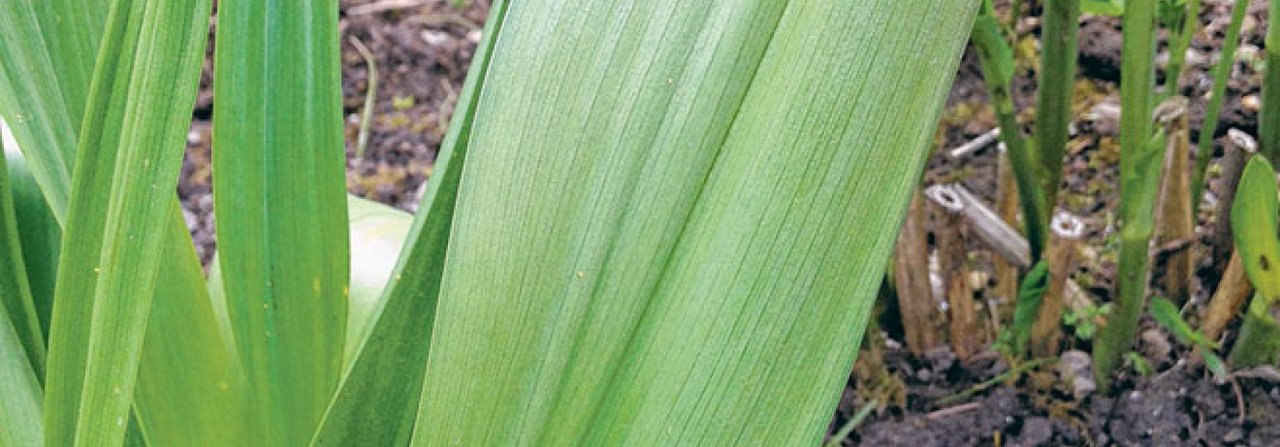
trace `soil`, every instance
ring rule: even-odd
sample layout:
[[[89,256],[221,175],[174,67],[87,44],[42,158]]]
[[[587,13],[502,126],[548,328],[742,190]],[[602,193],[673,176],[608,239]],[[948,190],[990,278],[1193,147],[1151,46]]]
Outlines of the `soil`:
[[[1146,376],[1126,367],[1109,395],[1090,390],[1089,340],[1068,335],[1061,360],[1038,368],[1012,367],[1001,355],[989,351],[960,362],[945,347],[918,358],[902,347],[902,328],[891,302],[878,317],[880,331],[871,332],[831,424],[832,434],[868,404],[875,408],[842,445],[929,446],[1003,445],[1018,446],[1081,445],[1280,445],[1280,373],[1270,370],[1242,372],[1221,383],[1185,361],[1189,352],[1149,321],[1143,321],[1139,349],[1153,370]],[[424,0],[413,6],[369,12],[376,0],[341,0],[343,103],[347,117],[348,191],[412,212],[446,128],[488,9],[488,0]],[[1084,218],[1087,226],[1084,255],[1073,278],[1097,304],[1109,301],[1115,274],[1114,226],[1116,205],[1117,120],[1121,41],[1118,18],[1086,16],[1082,21],[1075,125],[1067,156],[1059,206]],[[215,249],[210,168],[211,56],[206,65],[179,191],[200,256],[207,264]],[[1234,127],[1255,135],[1266,1],[1253,0],[1229,86],[1217,137]],[[937,148],[954,148],[996,127],[975,54],[965,54],[936,137]],[[1209,76],[1229,18],[1230,0],[1203,0],[1202,31],[1196,35],[1187,57],[1188,73],[1182,78],[1178,92],[1190,98],[1190,119],[1194,142],[1212,83]],[[940,150],[929,160],[925,184],[959,182],[990,203],[996,193],[997,152],[990,146],[964,158],[953,159]],[[1025,124],[1033,120],[1038,21],[1033,17],[1020,20],[1018,49],[1021,71],[1014,83],[1015,102]],[[353,37],[372,50],[380,73],[367,149],[357,157],[355,144],[365,97],[371,82],[365,61],[352,43]],[[992,302],[990,250],[973,241],[972,264],[980,302]],[[1205,301],[1204,286],[1195,288],[1190,315]],[[1217,278],[1201,276],[1202,284],[1216,284]]]

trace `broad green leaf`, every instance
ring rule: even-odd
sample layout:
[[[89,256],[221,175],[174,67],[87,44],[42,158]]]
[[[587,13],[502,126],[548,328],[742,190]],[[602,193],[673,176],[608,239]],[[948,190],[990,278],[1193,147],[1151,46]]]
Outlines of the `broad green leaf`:
[[[309,441],[340,381],[347,304],[348,242],[345,190],[337,2],[226,0],[219,2],[215,60],[214,193],[222,272],[237,348],[250,380],[256,407],[262,411],[269,444],[296,445]]]
[[[976,7],[975,1],[876,0],[850,3],[815,1],[638,2],[530,0],[510,4],[479,97],[463,170],[413,444],[418,445],[735,445],[798,445],[818,443],[844,383],[893,241]]]
[[[21,342],[8,315],[0,315],[0,391],[0,433],[0,445],[9,446],[43,446],[42,421],[42,394],[40,384],[25,353]],[[6,309],[0,306],[0,313],[7,313]]]
[[[368,336],[360,345],[356,359],[345,371],[342,383],[313,441],[313,445],[405,445],[411,436],[431,339],[431,333],[459,184],[466,156],[477,103],[489,65],[491,53],[505,20],[508,1],[500,0],[491,5],[485,33],[478,47],[449,129],[405,246],[408,251],[400,256],[395,271],[373,315]],[[357,216],[353,207],[353,226]]]
[[[29,167],[59,221],[63,221],[70,193],[71,165],[76,147],[76,123],[60,87],[56,68],[46,46],[33,0],[6,0],[0,3],[0,113],[11,128],[28,162]]]
[[[161,248],[169,233],[155,224],[174,217],[172,186],[178,174],[205,47],[205,29],[211,6],[208,0],[115,0],[107,22],[80,141],[74,187],[70,203],[55,300],[45,420],[49,445],[113,445],[123,442],[143,341],[162,256]]]
[[[1229,357],[1231,364],[1237,367],[1248,367],[1275,363],[1280,352],[1280,323],[1276,320],[1280,312],[1280,265],[1280,243],[1276,234],[1280,208],[1275,171],[1264,155],[1255,155],[1247,163],[1242,174],[1230,215],[1233,236],[1248,278],[1256,291],[1247,309],[1241,331]]]
[[[396,262],[412,227],[413,217],[409,214],[386,205],[353,196],[348,196],[348,213],[350,220],[351,257],[350,286],[344,348],[344,366],[352,361],[381,305],[381,298],[396,266]],[[235,352],[234,332],[227,307],[221,264],[216,256],[210,266],[207,285],[209,298],[225,344],[229,351]]]
[[[9,321],[9,330],[14,330],[25,354],[24,359],[28,360],[37,378],[43,378],[45,366],[45,339],[36,312],[23,256],[10,180],[4,159],[0,157],[0,304],[4,309],[6,317]],[[0,143],[0,152],[4,145]]]
[[[1270,298],[1280,299],[1280,243],[1276,235],[1279,210],[1276,177],[1270,163],[1262,156],[1253,156],[1246,165],[1237,188],[1237,195],[1230,214],[1233,235],[1249,280],[1260,293]]]
[[[8,166],[8,171],[25,268],[28,277],[36,314],[44,337],[48,339],[61,235],[61,228],[33,177],[27,168],[25,160],[15,148],[6,146],[4,155]]]

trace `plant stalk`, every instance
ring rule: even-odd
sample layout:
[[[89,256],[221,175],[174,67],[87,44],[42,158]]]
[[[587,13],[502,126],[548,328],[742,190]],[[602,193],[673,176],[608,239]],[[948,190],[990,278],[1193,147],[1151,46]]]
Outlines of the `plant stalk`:
[[[1188,0],[1185,6],[1183,20],[1175,34],[1171,32],[1169,55],[1169,61],[1166,67],[1165,86],[1163,93],[1165,99],[1179,93],[1179,83],[1184,67],[1186,52],[1196,31],[1199,24],[1199,14],[1201,7],[1201,0]]]
[[[1196,165],[1192,172],[1192,182],[1193,213],[1197,212],[1204,187],[1204,176],[1213,152],[1213,143],[1220,118],[1220,113],[1225,100],[1226,89],[1235,63],[1235,54],[1239,44],[1242,24],[1250,3],[1246,0],[1236,0],[1232,10],[1231,20],[1225,34],[1219,61],[1213,70],[1213,86],[1200,131],[1196,156]]]
[[[1259,114],[1259,128],[1261,153],[1274,164],[1278,163],[1277,157],[1280,150],[1280,0],[1270,0],[1268,10],[1273,13],[1269,14],[1267,33],[1265,39],[1265,56],[1266,68],[1262,88],[1262,108]]]
[[[995,206],[995,211],[1003,221],[1012,227],[1017,228],[1018,194],[1012,167],[1007,154],[1007,150],[1004,145],[1000,145],[1000,155],[997,167],[997,188]],[[1003,301],[1006,305],[1000,306],[997,321],[1011,321],[1013,316],[1013,309],[1018,297],[1018,287],[1019,269],[1009,261],[1000,257],[996,257],[993,262],[994,266],[995,294],[998,299]]]
[[[1156,239],[1157,247],[1193,238],[1194,220],[1191,207],[1189,168],[1190,146],[1186,109],[1187,102],[1185,97],[1175,96],[1170,99],[1175,106],[1171,111],[1177,113],[1168,117],[1170,124],[1164,128],[1167,141],[1162,179],[1157,204],[1158,225]],[[1164,292],[1173,303],[1183,304],[1189,295],[1189,285],[1192,274],[1193,260],[1190,249],[1183,249],[1170,254],[1164,261],[1165,271],[1163,279]]]
[[[927,351],[940,345],[942,339],[938,324],[939,319],[933,299],[929,278],[927,231],[925,227],[925,217],[923,197],[918,188],[914,194],[895,246],[892,273],[907,346],[914,355],[921,356]]]
[[[1015,68],[1012,50],[1001,35],[991,0],[984,0],[975,21],[970,40],[977,51],[990,99],[993,105],[1000,131],[1000,141],[1005,144],[1017,187],[1024,216],[1025,233],[1030,244],[1032,259],[1038,259],[1047,237],[1048,216],[1045,211],[1048,201],[1037,180],[1036,168],[1039,164],[1039,158],[1023,137],[1012,100],[1011,83]]]
[[[1049,222],[1062,174],[1064,148],[1069,137],[1068,128],[1072,115],[1072,103],[1076,70],[1080,7],[1079,0],[1046,0],[1042,16],[1042,43],[1043,47],[1037,99],[1035,136],[1038,155],[1037,176],[1040,181],[1040,190],[1043,195],[1042,202],[1046,207],[1040,209],[1042,222]]]
[[[1245,164],[1257,151],[1257,143],[1251,136],[1236,129],[1230,129],[1224,147],[1224,154],[1220,162],[1219,190],[1215,192],[1216,201],[1214,219],[1210,227],[1206,243],[1210,248],[1213,265],[1211,277],[1220,277],[1224,266],[1223,259],[1228,259],[1232,254],[1234,245],[1230,219],[1230,212],[1234,203],[1236,193]]]
[[[940,270],[946,289],[945,295],[949,306],[949,332],[952,348],[958,358],[967,359],[980,350],[982,345],[981,330],[974,304],[973,291],[968,281],[967,250],[965,239],[967,224],[960,213],[962,205],[952,192],[943,187],[931,187],[926,192],[932,199],[936,225],[934,231]]]
[[[1119,214],[1121,243],[1119,257],[1119,277],[1115,312],[1101,332],[1094,347],[1096,379],[1102,391],[1109,391],[1110,375],[1119,364],[1123,353],[1129,350],[1146,298],[1152,214],[1161,161],[1158,154],[1164,145],[1159,141],[1151,142],[1151,105],[1154,81],[1153,61],[1155,49],[1156,1],[1130,1],[1125,3],[1123,23],[1123,52],[1121,89],[1122,99],[1121,122],[1120,186],[1121,198]]]
[[[1247,278],[1239,252],[1233,251],[1218,287],[1214,293],[1202,318],[1201,330],[1207,340],[1217,340],[1227,326],[1243,309],[1248,297],[1253,293],[1253,289]]]
[[[1276,364],[1280,346],[1280,300],[1257,292],[1253,298],[1245,315],[1241,332],[1229,357],[1229,363],[1236,368],[1248,368],[1258,366]]]
[[[1061,333],[1060,329],[1065,300],[1064,298],[1070,273],[1074,267],[1075,255],[1080,240],[1084,234],[1085,227],[1082,219],[1065,212],[1056,213],[1051,225],[1052,233],[1046,255],[1049,270],[1046,288],[1037,311],[1037,317],[1031,329],[1030,338],[1030,348],[1034,358],[1056,357]]]

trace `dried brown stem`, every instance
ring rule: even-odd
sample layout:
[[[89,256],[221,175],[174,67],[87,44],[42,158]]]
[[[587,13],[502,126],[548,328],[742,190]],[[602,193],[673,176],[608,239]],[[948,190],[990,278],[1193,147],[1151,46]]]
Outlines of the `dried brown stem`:
[[[949,331],[952,348],[958,358],[966,360],[982,348],[981,327],[975,307],[972,289],[968,281],[967,252],[965,241],[969,226],[961,213],[964,206],[951,188],[935,186],[928,189],[926,193],[932,201],[935,214],[935,226],[934,230],[940,269],[945,280],[946,296],[949,307]]]
[[[1194,221],[1190,196],[1190,143],[1185,106],[1186,99],[1181,99],[1182,107],[1175,109],[1180,112],[1171,118],[1166,129],[1168,140],[1166,150],[1161,188],[1157,201],[1156,215],[1158,220],[1155,245],[1162,246],[1177,241],[1190,239],[1193,235]],[[1184,303],[1189,295],[1189,284],[1192,273],[1193,259],[1189,250],[1183,250],[1172,254],[1165,260],[1164,287],[1167,297],[1176,303]]]
[[[1018,203],[1017,188],[1011,166],[1005,154],[1001,151],[997,167],[997,191],[995,205],[995,213],[1009,226],[1016,228],[1019,210]],[[1017,298],[1019,270],[1016,265],[1005,259],[998,257],[994,261],[994,293],[1005,305],[999,306],[995,314],[999,316],[998,321],[1011,321],[1013,308]]]
[[[1210,300],[1203,316],[1201,330],[1207,339],[1214,340],[1219,338],[1226,327],[1236,316],[1240,315],[1248,299],[1253,294],[1253,289],[1246,276],[1242,261],[1238,253],[1233,251],[1218,287]]]
[[[1032,327],[1030,338],[1030,347],[1034,357],[1041,358],[1057,355],[1060,336],[1060,323],[1063,311],[1068,280],[1075,261],[1077,246],[1084,233],[1084,223],[1080,218],[1060,210],[1054,217],[1050,226],[1051,232],[1046,256],[1049,270],[1048,283],[1037,312],[1037,317]]]
[[[914,195],[895,247],[893,277],[907,345],[911,352],[918,356],[931,349],[940,345],[943,338],[938,326],[939,316],[932,295],[929,277],[927,233],[925,226],[924,198],[917,189]]]
[[[1214,196],[1218,199],[1215,205],[1214,219],[1209,230],[1207,244],[1212,251],[1213,274],[1209,277],[1220,277],[1226,267],[1226,261],[1231,254],[1233,245],[1233,235],[1231,229],[1229,216],[1244,165],[1251,156],[1257,152],[1257,141],[1247,134],[1234,128],[1229,130],[1224,147],[1224,155],[1220,162],[1220,176]]]
[[[930,198],[942,205],[952,209],[962,216],[972,234],[1002,257],[1020,267],[1029,267],[1031,260],[1030,247],[1027,240],[979,199],[960,184],[949,184],[930,187]],[[948,200],[953,203],[941,203]]]

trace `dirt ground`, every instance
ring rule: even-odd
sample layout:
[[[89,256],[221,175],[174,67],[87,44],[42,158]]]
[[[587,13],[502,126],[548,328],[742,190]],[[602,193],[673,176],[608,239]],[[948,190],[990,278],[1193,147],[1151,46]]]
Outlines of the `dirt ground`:
[[[902,346],[903,333],[892,305],[888,309],[878,315],[880,331],[871,334],[831,424],[833,433],[863,408],[873,409],[845,441],[844,445],[927,446],[1003,445],[1030,446],[1069,445],[1280,445],[1280,374],[1273,370],[1251,371],[1220,383],[1181,361],[1187,354],[1170,337],[1145,320],[1139,347],[1155,371],[1145,376],[1126,370],[1111,396],[1072,387],[1066,369],[1088,371],[1089,340],[1068,337],[1057,366],[1023,374],[1010,374],[1010,364],[991,351],[962,362],[945,349],[917,359]],[[444,133],[488,10],[488,0],[398,2],[414,5],[379,10],[375,0],[342,0],[343,84],[348,143],[348,191],[412,212]],[[1087,255],[1074,277],[1092,301],[1109,302],[1114,276],[1113,224],[1116,207],[1117,118],[1106,110],[1117,110],[1120,66],[1119,19],[1087,16],[1082,25],[1076,111],[1079,115],[1069,148],[1059,206],[1085,218]],[[212,58],[208,59],[179,190],[202,260],[209,261],[215,247],[209,161]],[[1255,135],[1260,76],[1257,69],[1265,29],[1265,1],[1253,0],[1231,81],[1218,137],[1233,127]],[[975,54],[966,52],[936,137],[938,149],[954,148],[996,127]],[[1229,17],[1229,0],[1204,0],[1203,29],[1194,39],[1179,92],[1189,98],[1194,142],[1211,84],[1208,71],[1215,61]],[[987,201],[995,196],[997,152],[988,147],[960,160],[943,155],[942,149],[930,159],[925,184],[960,182]],[[1024,69],[1014,85],[1016,104],[1026,118],[1034,116],[1034,64],[1039,24],[1029,17],[1018,24]],[[355,145],[370,72],[350,40],[357,39],[373,51],[380,74],[367,151],[357,158]],[[972,258],[975,272],[990,268],[990,257],[978,252]],[[976,289],[983,301],[990,292],[989,281]],[[1204,302],[1202,290],[1191,302]]]

